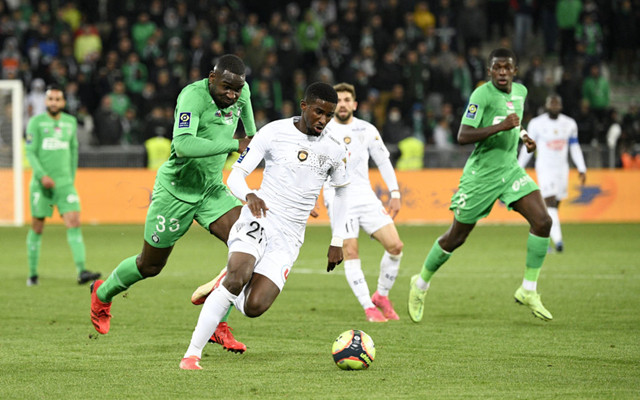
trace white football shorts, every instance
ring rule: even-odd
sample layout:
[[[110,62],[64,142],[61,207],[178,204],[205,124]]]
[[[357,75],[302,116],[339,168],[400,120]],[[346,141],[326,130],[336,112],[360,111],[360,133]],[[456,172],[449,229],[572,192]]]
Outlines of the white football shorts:
[[[228,241],[229,252],[240,252],[253,255],[257,260],[253,272],[263,275],[272,281],[282,291],[292,267],[298,256],[301,243],[296,239],[286,235],[278,226],[277,220],[269,217],[269,210],[266,218],[255,218],[245,204],[242,209],[240,216],[231,229]]]
[[[543,198],[554,197],[558,200],[562,200],[568,198],[568,171],[564,169],[558,170],[551,170],[546,169],[542,170],[536,170],[538,184]]]
[[[386,225],[393,223],[393,219],[389,215],[380,200],[377,197],[369,202],[358,204],[353,204],[349,206],[346,225],[346,234],[345,239],[351,239],[358,238],[359,234],[359,228],[361,228],[369,235],[371,235]]]

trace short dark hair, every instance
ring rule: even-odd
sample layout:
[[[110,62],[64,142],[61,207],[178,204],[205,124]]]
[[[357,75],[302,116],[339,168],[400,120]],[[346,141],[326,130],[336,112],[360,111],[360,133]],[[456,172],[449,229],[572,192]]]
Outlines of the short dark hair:
[[[52,83],[48,85],[47,86],[45,92],[45,93],[49,91],[50,90],[54,90],[62,92],[63,98],[65,97],[64,88],[63,90],[62,86],[56,83]]]
[[[513,50],[506,48],[497,48],[492,51],[489,56],[487,62],[487,66],[491,68],[491,63],[493,58],[511,58],[513,59],[516,66],[518,65],[518,60],[516,55]]]
[[[308,86],[305,92],[305,102],[310,103],[317,99],[323,100],[334,104],[338,104],[338,98],[336,90],[330,85],[323,82],[315,82]]]
[[[241,75],[245,75],[245,65],[241,58],[235,55],[231,54],[225,54],[218,59],[215,65],[214,69],[218,69],[221,71],[227,70],[234,74]]]

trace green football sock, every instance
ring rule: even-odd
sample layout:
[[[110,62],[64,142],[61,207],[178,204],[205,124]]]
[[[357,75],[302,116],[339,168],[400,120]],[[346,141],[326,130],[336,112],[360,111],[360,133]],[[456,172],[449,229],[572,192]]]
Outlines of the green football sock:
[[[136,262],[137,255],[124,259],[105,281],[100,286],[97,291],[98,298],[103,302],[111,302],[114,296],[128,289],[133,284],[145,278],[140,273],[137,267]]]
[[[429,282],[435,272],[448,260],[451,255],[451,253],[444,251],[439,244],[438,240],[437,238],[433,245],[424,262],[421,272],[421,277],[425,282]]]
[[[76,268],[78,274],[85,269],[85,262],[86,258],[85,245],[83,239],[81,228],[77,227],[67,229],[67,240],[71,250],[73,259],[75,264]]]
[[[524,278],[529,281],[536,282],[538,279],[543,262],[546,256],[550,240],[548,236],[546,238],[537,236],[530,233],[527,242],[527,247],[526,266]]]
[[[41,241],[42,235],[37,233],[31,229],[28,231],[26,245],[27,243],[27,254],[30,277],[38,275],[38,264],[40,253],[41,245]]]
[[[225,322],[227,322],[229,315],[230,314],[233,307],[233,305],[231,305],[228,310],[224,317],[221,319],[220,323]]]

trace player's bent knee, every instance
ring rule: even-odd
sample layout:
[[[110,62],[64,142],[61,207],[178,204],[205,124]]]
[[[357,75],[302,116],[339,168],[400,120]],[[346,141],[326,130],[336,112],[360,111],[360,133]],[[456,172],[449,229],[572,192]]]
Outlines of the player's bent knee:
[[[269,305],[265,305],[263,302],[254,300],[250,297],[246,299],[244,311],[246,316],[251,318],[255,318],[261,316],[269,307]]]
[[[399,241],[392,243],[386,250],[388,253],[394,256],[400,256],[402,252],[403,248],[404,245],[402,241]]]

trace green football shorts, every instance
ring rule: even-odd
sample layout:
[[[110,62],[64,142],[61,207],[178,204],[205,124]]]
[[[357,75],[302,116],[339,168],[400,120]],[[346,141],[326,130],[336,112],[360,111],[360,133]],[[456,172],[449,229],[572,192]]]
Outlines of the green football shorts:
[[[35,218],[45,218],[53,216],[53,207],[57,206],[60,215],[74,211],[81,211],[79,197],[75,188],[73,185],[57,186],[51,189],[46,189],[37,183],[31,183],[30,188],[30,203],[31,215]]]
[[[209,225],[232,209],[243,204],[229,191],[225,185],[221,184],[210,188],[201,200],[196,203],[191,203],[180,200],[169,192],[160,184],[156,181],[152,195],[152,200],[146,218],[144,236],[145,241],[156,248],[165,248],[170,247],[187,232],[194,219],[204,228],[208,231]]]
[[[500,174],[504,176],[490,180],[485,177],[479,177],[475,174],[465,171],[460,180],[458,191],[452,196],[450,208],[453,212],[456,220],[466,224],[474,224],[481,219],[488,216],[496,201],[500,200],[511,210],[511,204],[539,188],[530,176],[518,165]]]

